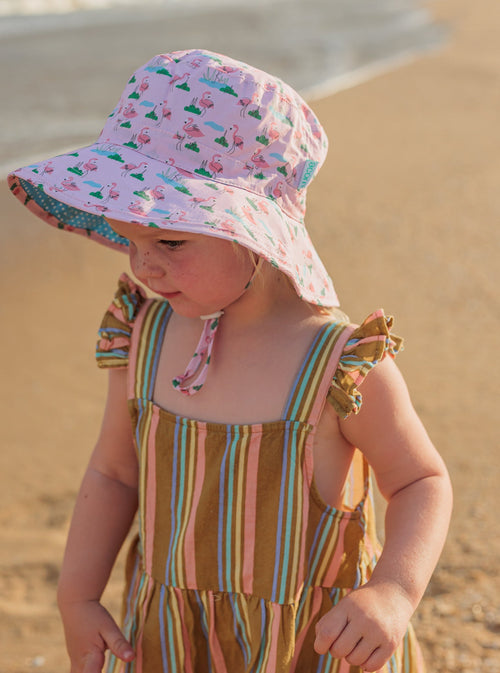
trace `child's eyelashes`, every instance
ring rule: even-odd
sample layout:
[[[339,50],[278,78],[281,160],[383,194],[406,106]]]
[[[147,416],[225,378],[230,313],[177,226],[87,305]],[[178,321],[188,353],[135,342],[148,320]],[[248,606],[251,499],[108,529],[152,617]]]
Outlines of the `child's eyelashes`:
[[[181,248],[185,243],[185,241],[183,240],[175,240],[161,239],[157,242],[163,247],[166,247],[173,250]]]

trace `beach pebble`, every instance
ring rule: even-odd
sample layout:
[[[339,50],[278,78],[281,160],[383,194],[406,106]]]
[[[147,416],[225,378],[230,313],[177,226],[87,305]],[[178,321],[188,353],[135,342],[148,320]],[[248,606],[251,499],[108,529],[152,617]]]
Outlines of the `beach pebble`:
[[[476,621],[483,621],[484,619],[484,611],[482,606],[480,603],[477,603],[473,604],[471,609],[473,617]]]
[[[435,610],[439,615],[444,616],[449,616],[457,613],[457,608],[455,604],[451,601],[439,600],[435,606]]]
[[[45,657],[41,655],[38,655],[31,660],[31,666],[34,668],[39,668],[45,665],[46,661]]]

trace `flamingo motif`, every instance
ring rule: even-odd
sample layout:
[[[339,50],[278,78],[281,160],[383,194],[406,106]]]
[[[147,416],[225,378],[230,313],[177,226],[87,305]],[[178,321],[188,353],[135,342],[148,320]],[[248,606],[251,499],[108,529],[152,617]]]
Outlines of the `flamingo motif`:
[[[185,222],[185,216],[187,215],[186,211],[180,210],[173,212],[169,217],[170,222],[171,221],[180,222]]]
[[[276,199],[281,198],[282,198],[282,191],[283,183],[282,181],[278,181],[273,185],[271,185],[269,189],[268,194],[269,195]]]
[[[137,116],[138,114],[134,107],[132,103],[129,103],[125,108],[122,113],[125,118],[130,119],[131,119]]]
[[[203,59],[196,57],[198,58],[194,58],[189,64],[192,68],[198,68],[201,66],[202,60]]]
[[[262,169],[265,168],[269,167],[269,165],[265,160],[262,154],[259,150],[256,150],[253,155],[252,154],[251,160],[256,166],[257,167]]]
[[[232,221],[228,219],[224,220],[219,223],[219,230],[228,234],[233,235],[237,232],[236,231],[232,225]]]
[[[251,98],[246,97],[242,98],[239,99],[237,105],[242,107],[242,110],[240,112],[240,116],[244,117],[247,109],[248,108],[250,104],[254,103],[257,97],[257,92],[255,92],[252,96]]]
[[[237,135],[239,129],[238,125],[234,124],[231,128],[230,126],[230,131],[234,129],[233,134],[233,142],[232,146],[230,150],[228,150],[228,153],[234,153],[235,149],[243,149],[244,142],[242,137]]]
[[[214,107],[214,103],[211,98],[211,94],[209,91],[205,91],[199,101],[199,104],[202,109],[202,116],[210,109]]]
[[[221,162],[220,162],[216,160],[221,158],[223,157],[219,154],[214,154],[211,161],[209,162],[208,167],[211,173],[212,173],[212,177],[216,177],[218,174],[223,172],[223,166]]]
[[[86,205],[86,207],[95,209],[96,211],[97,212],[103,214],[109,209],[105,206],[100,204],[88,202],[84,205]]]
[[[82,167],[85,171],[84,175],[87,175],[89,172],[97,170],[97,164],[96,166],[97,159],[93,158],[90,159],[84,163]]]
[[[156,126],[160,126],[162,124],[163,120],[170,120],[171,118],[172,113],[171,109],[167,107],[167,100],[163,101],[162,102],[162,108],[161,115],[158,122],[157,121]]]
[[[139,149],[142,149],[144,145],[145,145],[151,142],[151,138],[149,134],[149,129],[148,127],[144,127],[140,132],[137,137],[137,141],[138,143]]]
[[[148,191],[157,200],[164,200],[165,198],[164,188],[163,185],[159,185]]]
[[[143,78],[142,78],[141,82],[138,88],[139,88],[140,93],[143,94],[149,87],[149,77],[147,76]]]
[[[109,190],[104,202],[106,202],[110,200],[111,199],[115,200],[119,198],[120,194],[120,192],[116,189],[117,185],[118,184],[114,182],[107,186]]]
[[[238,68],[233,67],[224,65],[218,65],[220,66],[215,66],[215,69],[220,72],[227,74],[230,74],[238,71]]]
[[[198,197],[194,197],[188,200],[192,203],[192,207],[200,206],[203,203],[207,204],[206,205],[202,207],[208,209],[212,208],[216,201],[215,197],[203,198]]]
[[[194,119],[193,117],[189,117],[183,126],[183,130],[185,131],[189,138],[193,138],[202,137],[205,135],[199,128],[197,124],[193,123]]]
[[[133,213],[139,215],[146,215],[144,207],[140,202],[140,201],[136,200],[135,202],[131,202],[128,207],[128,210]]]
[[[154,60],[155,65],[161,67],[165,65],[167,63],[173,63],[175,62],[173,58],[168,54],[161,54],[155,59]]]
[[[180,76],[176,75],[173,76],[169,83],[169,87],[173,87],[174,85],[179,86],[179,84],[182,80],[187,79],[184,83],[188,84],[187,83],[191,74],[187,72]]]
[[[72,178],[66,178],[62,180],[60,187],[53,186],[52,190],[60,192],[69,191],[80,191],[80,189],[76,184],[75,182],[70,179]]]
[[[53,173],[54,169],[52,165],[52,161],[48,161],[44,166],[40,174],[40,175],[49,174]]]
[[[144,166],[143,172],[147,169],[148,165],[146,162],[142,162],[139,164],[127,163],[122,166],[121,168],[122,172],[122,176],[126,176],[127,175],[132,171],[138,169],[142,166]]]

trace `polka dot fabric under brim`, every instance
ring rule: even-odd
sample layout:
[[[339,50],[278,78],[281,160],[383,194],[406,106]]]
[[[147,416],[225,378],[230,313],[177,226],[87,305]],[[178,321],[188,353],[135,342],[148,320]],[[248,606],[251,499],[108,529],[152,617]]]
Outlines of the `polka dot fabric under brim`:
[[[118,235],[110,226],[102,216],[92,214],[68,205],[51,197],[40,189],[26,181],[21,179],[20,182],[29,199],[36,200],[39,206],[50,215],[57,219],[60,223],[59,228],[68,230],[69,231],[80,230],[89,234],[92,232],[99,237],[108,240],[114,247],[118,247],[127,252],[129,243],[128,240]]]

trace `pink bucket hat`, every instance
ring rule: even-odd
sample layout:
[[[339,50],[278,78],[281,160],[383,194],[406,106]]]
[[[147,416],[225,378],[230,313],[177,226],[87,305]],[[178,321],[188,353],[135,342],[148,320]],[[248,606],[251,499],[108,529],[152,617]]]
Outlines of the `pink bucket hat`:
[[[133,74],[97,141],[92,145],[16,170],[7,177],[13,194],[42,219],[61,229],[78,233],[116,249],[127,251],[128,243],[110,228],[103,216],[146,226],[199,233],[236,241],[264,258],[289,276],[301,299],[326,307],[339,305],[331,281],[312,244],[304,225],[306,188],[326,158],[327,136],[309,106],[290,86],[264,72],[233,59],[203,50],[186,50],[156,56]]]

